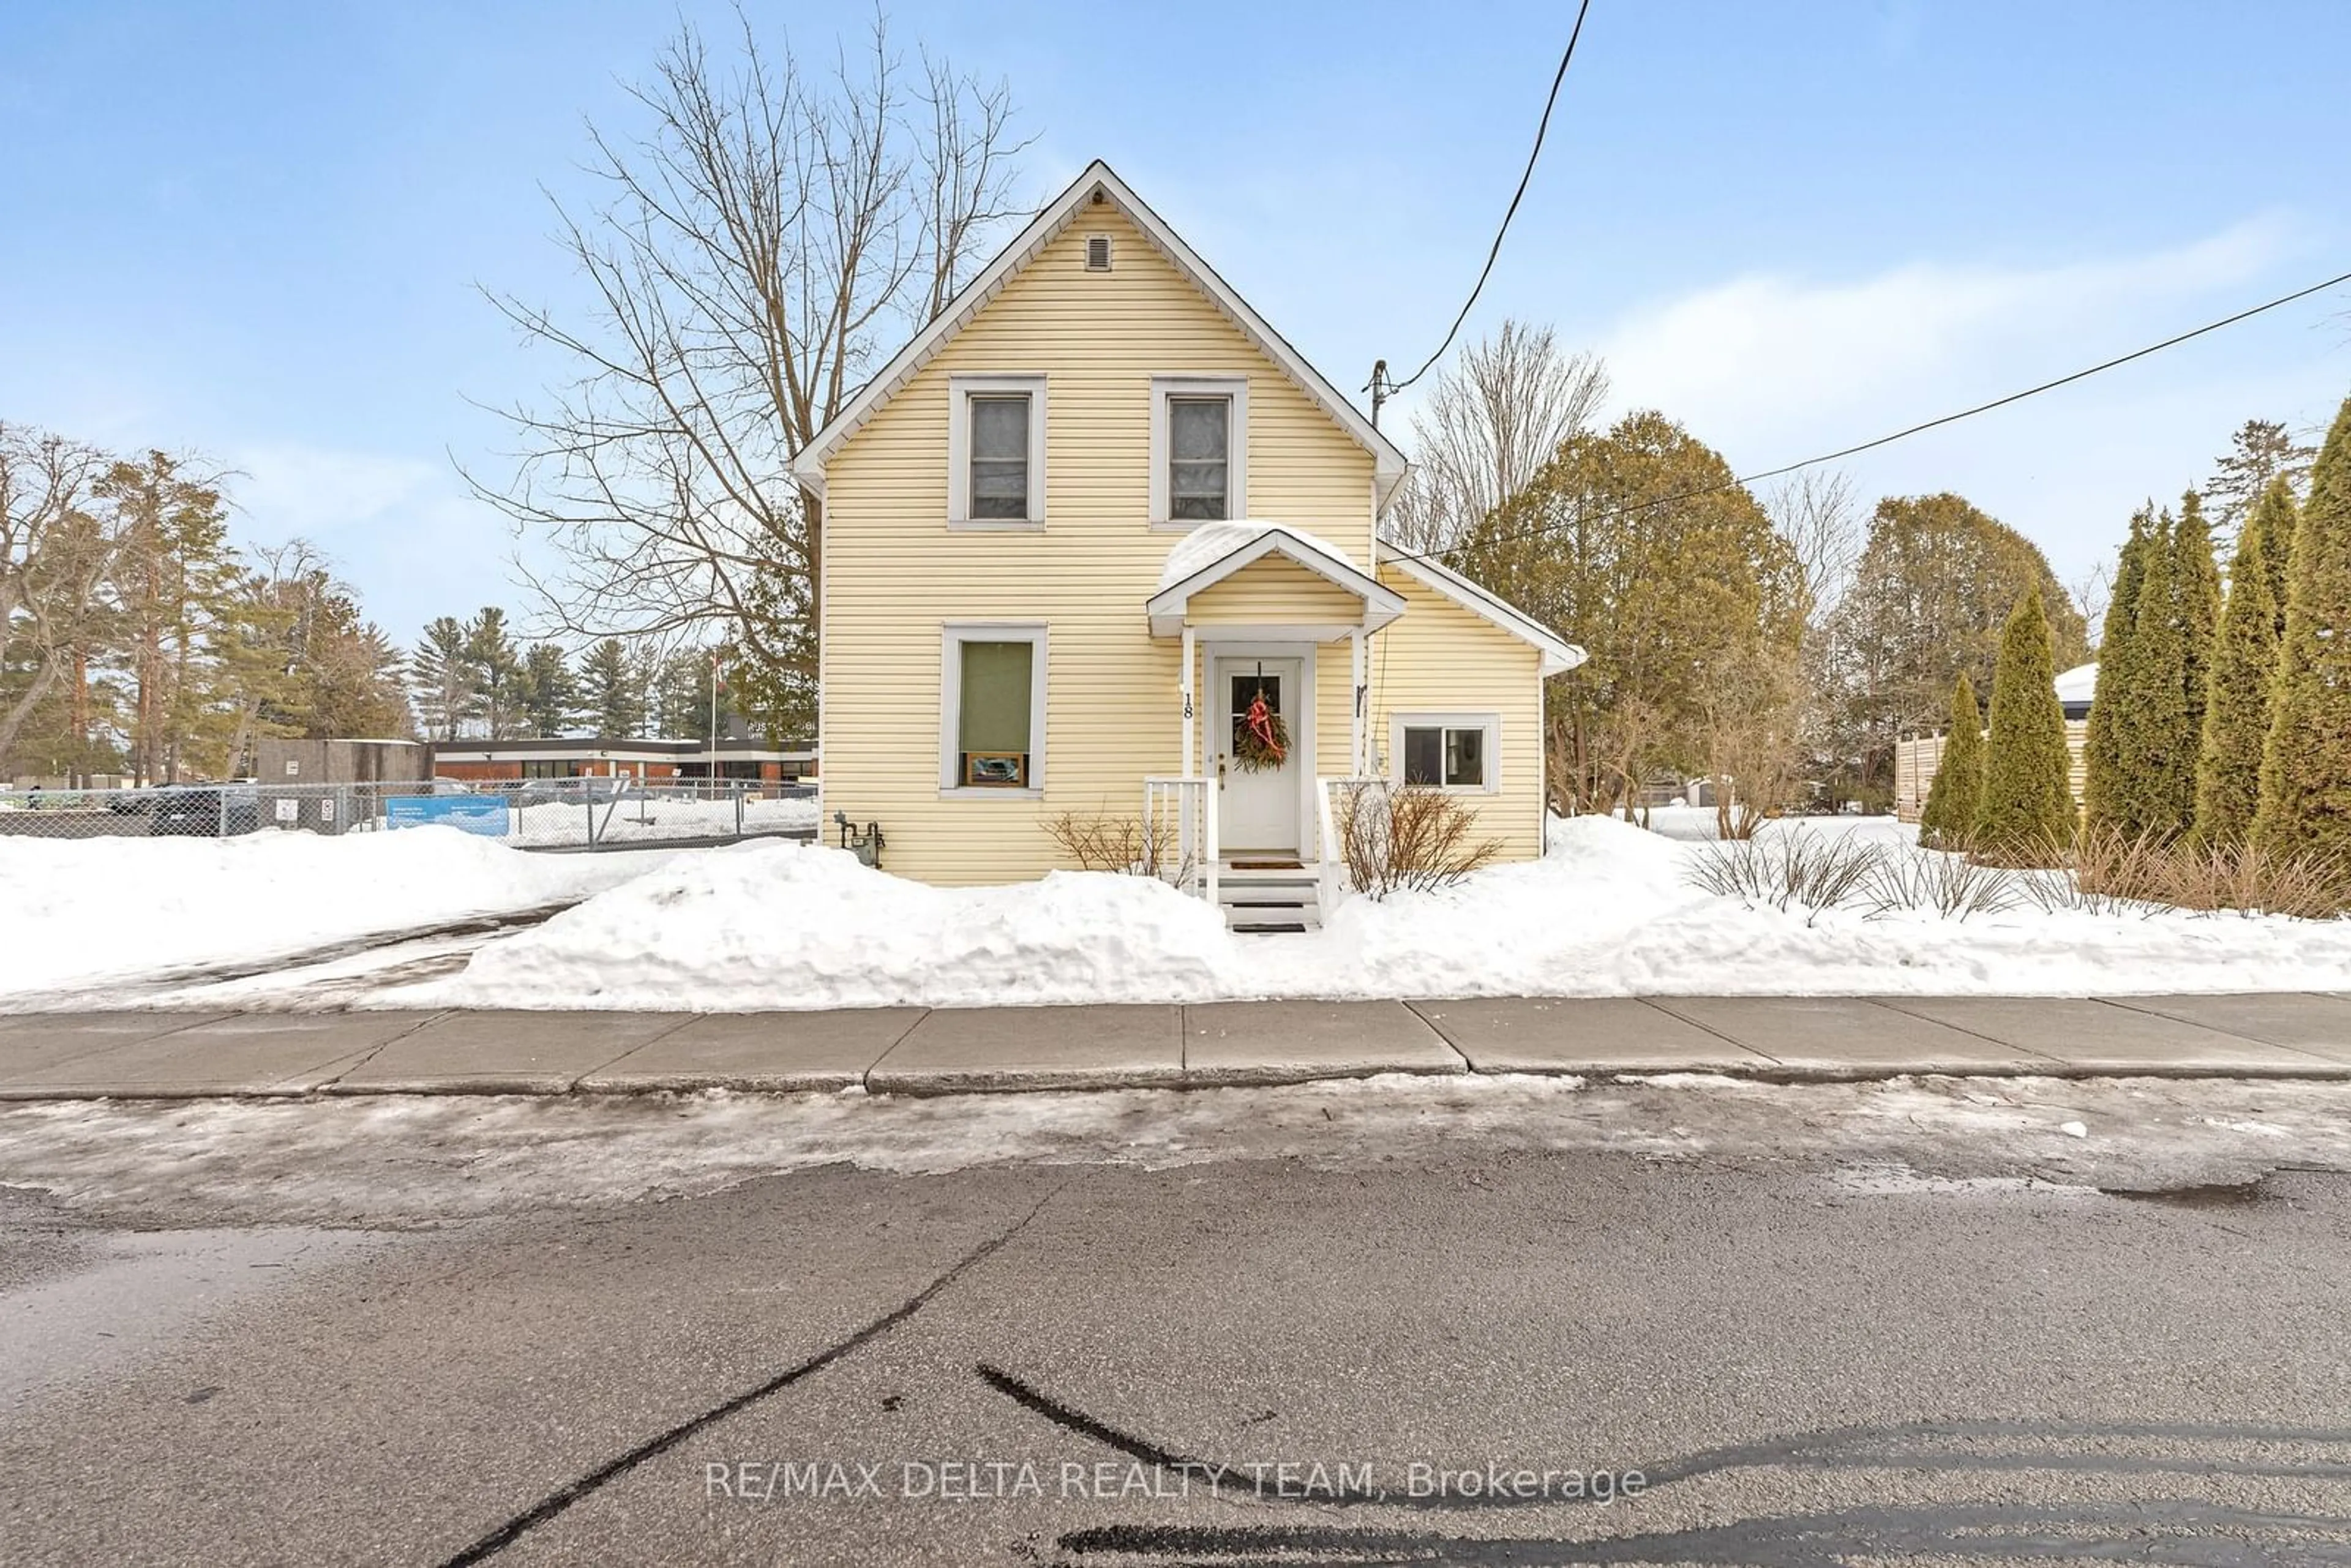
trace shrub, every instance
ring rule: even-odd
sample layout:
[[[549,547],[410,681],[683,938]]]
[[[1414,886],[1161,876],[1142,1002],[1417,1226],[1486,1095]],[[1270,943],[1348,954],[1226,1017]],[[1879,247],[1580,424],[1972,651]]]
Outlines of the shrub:
[[[1963,920],[1973,915],[1998,912],[2014,907],[2019,896],[2012,872],[1979,863],[1961,854],[1894,846],[1881,852],[1871,868],[1865,890],[1875,914],[1924,909],[1946,918]]]
[[[2011,865],[2053,864],[2048,852],[2071,841],[2075,825],[2063,715],[2055,692],[2051,633],[2037,585],[2019,601],[2005,628],[1995,670],[1983,791],[1976,824],[1976,841],[1993,859]]]
[[[1187,882],[1196,868],[1189,857],[1179,854],[1174,842],[1161,843],[1163,836],[1139,818],[1109,814],[1084,815],[1065,811],[1045,822],[1046,831],[1081,870],[1154,876],[1181,884]]]
[[[2291,537],[2294,525],[2294,500],[2282,477],[2267,489],[2241,528],[2214,652],[2199,751],[2195,821],[2196,837],[2210,845],[2241,842],[2249,832],[2259,801],[2261,767],[2280,646],[2283,612],[2272,590],[2270,569],[2273,536]]]
[[[2276,856],[2351,854],[2351,399],[2346,399],[2312,471],[2309,492],[2294,532],[2283,638],[2272,700],[2253,837]]]
[[[1432,787],[1359,789],[1345,809],[1341,840],[1351,883],[1355,891],[1379,900],[1396,891],[1430,891],[1452,885],[1497,857],[1503,846],[1499,839],[1473,839],[1477,815],[1458,798]]]
[[[1685,874],[1705,891],[1771,905],[1783,911],[1798,905],[1817,911],[1839,906],[1862,896],[1880,858],[1876,849],[1846,836],[1826,837],[1801,831],[1758,839],[1708,842],[1698,848]]]
[[[1981,799],[1983,771],[1980,709],[1969,676],[1963,673],[1956,679],[1949,727],[1919,823],[1921,843],[1946,849],[1964,850],[1972,840]]]

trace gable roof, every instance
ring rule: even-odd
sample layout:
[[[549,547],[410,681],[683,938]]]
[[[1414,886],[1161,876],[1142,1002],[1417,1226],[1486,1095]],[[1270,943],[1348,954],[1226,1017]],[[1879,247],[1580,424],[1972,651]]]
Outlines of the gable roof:
[[[1172,636],[1180,632],[1190,596],[1207,591],[1269,554],[1278,554],[1365,601],[1364,629],[1374,632],[1405,612],[1404,599],[1376,581],[1337,547],[1305,531],[1273,522],[1229,522],[1203,524],[1170,550],[1156,592],[1145,602],[1153,636]]]
[[[820,496],[824,493],[824,466],[831,457],[884,402],[924,368],[1000,290],[1099,195],[1117,207],[1166,260],[1207,296],[1231,322],[1326,413],[1374,457],[1377,501],[1383,505],[1409,466],[1405,455],[1182,240],[1102,161],[1097,160],[1065,191],[1044,209],[810,441],[790,464],[796,477]]]
[[[1564,641],[1531,617],[1465,577],[1426,557],[1398,552],[1382,559],[1378,564],[1394,568],[1510,634],[1536,647],[1541,654],[1540,675],[1545,677],[1573,670],[1587,661],[1585,649]],[[1379,548],[1393,549],[1381,540]]]

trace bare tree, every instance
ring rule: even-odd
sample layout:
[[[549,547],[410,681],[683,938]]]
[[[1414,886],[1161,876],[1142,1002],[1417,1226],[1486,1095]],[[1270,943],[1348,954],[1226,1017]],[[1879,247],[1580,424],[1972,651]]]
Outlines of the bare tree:
[[[1434,551],[1451,547],[1470,528],[1526,486],[1569,437],[1593,426],[1610,392],[1605,368],[1595,356],[1562,353],[1551,329],[1505,320],[1496,334],[1466,349],[1455,367],[1437,381],[1426,406],[1413,416],[1414,473],[1388,516],[1388,536],[1409,550]]]
[[[1787,543],[1802,572],[1809,624],[1823,622],[1843,596],[1861,550],[1863,534],[1855,486],[1849,476],[1841,471],[1825,472],[1809,470],[1785,479],[1761,499],[1776,532]]]
[[[509,410],[518,468],[508,485],[469,484],[517,524],[553,541],[561,567],[532,580],[550,630],[561,635],[732,643],[739,681],[778,712],[812,692],[821,532],[819,502],[790,476],[789,463],[845,405],[903,334],[936,315],[958,290],[1011,205],[1015,141],[1008,89],[984,85],[925,53],[912,82],[878,14],[866,44],[812,74],[788,50],[767,52],[738,9],[737,57],[721,63],[693,27],[684,26],[633,95],[651,128],[627,142],[590,128],[602,197],[583,211],[557,206],[559,241],[590,289],[586,319],[570,322],[510,294],[491,298],[526,340],[575,367],[541,408]]]
[[[104,613],[105,587],[124,541],[123,529],[97,494],[113,459],[100,450],[53,434],[0,422],[0,647],[7,650],[7,663],[27,671],[22,689],[12,689],[0,716],[0,765],[8,761],[24,725],[61,679],[80,670],[92,643],[92,619]]]

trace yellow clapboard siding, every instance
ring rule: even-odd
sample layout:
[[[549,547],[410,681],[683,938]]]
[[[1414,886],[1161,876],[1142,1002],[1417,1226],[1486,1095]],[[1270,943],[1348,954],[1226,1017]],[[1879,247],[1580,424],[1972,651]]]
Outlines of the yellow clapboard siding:
[[[1290,559],[1277,555],[1260,558],[1209,589],[1191,596],[1185,617],[1196,626],[1361,623],[1364,603],[1360,597]]]
[[[1393,756],[1393,717],[1415,712],[1499,715],[1499,733],[1496,792],[1458,797],[1478,812],[1480,834],[1501,840],[1505,860],[1532,859],[1541,855],[1544,794],[1541,657],[1536,649],[1399,571],[1383,568],[1378,580],[1407,600],[1407,612],[1374,637],[1367,662],[1374,723],[1371,737],[1383,776],[1401,779],[1401,760]]]

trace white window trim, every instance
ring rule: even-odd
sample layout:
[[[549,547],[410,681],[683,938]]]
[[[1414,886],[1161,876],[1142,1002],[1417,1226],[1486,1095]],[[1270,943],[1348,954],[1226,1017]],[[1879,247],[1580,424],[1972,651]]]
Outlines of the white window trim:
[[[1228,522],[1248,518],[1247,481],[1249,380],[1245,375],[1172,374],[1154,375],[1151,382],[1149,521],[1153,528],[1187,532],[1202,525],[1202,519],[1170,519],[1169,473],[1169,398],[1187,396],[1228,397],[1231,404],[1231,427],[1228,437]]]
[[[939,783],[941,799],[1034,800],[1042,798],[1045,778],[1047,666],[1049,662],[1047,624],[1035,622],[957,621],[942,623]],[[964,786],[959,768],[960,644],[965,642],[1029,642],[1033,646],[1031,668],[1029,783],[1021,789]]]
[[[948,528],[973,531],[1038,531],[1046,524],[1047,378],[1042,373],[989,373],[949,377],[948,487]],[[970,517],[970,399],[976,394],[1026,393],[1030,399],[1027,517],[1021,519]]]
[[[1487,795],[1499,793],[1502,769],[1501,723],[1498,711],[1395,711],[1390,715],[1389,737],[1390,743],[1388,773],[1392,785],[1405,786],[1405,733],[1407,728],[1480,729],[1484,732],[1487,764],[1483,785],[1454,785],[1416,786],[1422,788],[1436,788],[1451,794]]]

